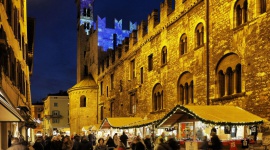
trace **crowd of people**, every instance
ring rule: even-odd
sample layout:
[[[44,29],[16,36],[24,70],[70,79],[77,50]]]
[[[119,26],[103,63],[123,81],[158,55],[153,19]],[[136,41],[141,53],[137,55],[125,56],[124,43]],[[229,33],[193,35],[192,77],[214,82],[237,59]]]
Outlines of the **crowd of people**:
[[[129,138],[124,131],[123,134],[119,136],[117,132],[113,136],[109,135],[105,138],[100,138],[97,140],[95,135],[92,132],[88,135],[78,136],[80,135],[68,136],[59,135],[51,136],[37,137],[36,141],[31,144],[23,142],[18,138],[12,138],[10,147],[6,150],[127,150],[127,148],[134,150],[175,150],[179,149],[178,143],[174,137],[169,137],[167,141],[165,141],[165,137],[164,133],[154,141],[156,139],[147,135],[146,137],[142,138],[139,136],[134,137],[133,139],[129,139]]]

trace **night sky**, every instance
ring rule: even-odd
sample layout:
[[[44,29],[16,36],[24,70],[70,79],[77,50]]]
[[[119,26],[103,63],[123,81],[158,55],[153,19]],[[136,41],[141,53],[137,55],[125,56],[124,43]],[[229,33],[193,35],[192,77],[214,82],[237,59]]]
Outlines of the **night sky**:
[[[36,19],[35,30],[34,53],[34,66],[33,73],[31,77],[31,83],[32,101],[35,102],[40,101],[49,94],[58,93],[60,90],[65,91],[67,90],[76,84],[76,43],[77,39],[76,32],[76,20],[77,14],[75,0],[28,0],[28,17],[32,17]],[[94,19],[96,20],[98,14],[101,18],[106,17],[108,27],[112,28],[114,18],[123,20],[123,28],[128,29],[129,21],[140,23],[143,20],[147,20],[147,16],[151,13],[153,9],[160,9],[160,3],[164,1],[162,0],[95,0],[94,5]]]

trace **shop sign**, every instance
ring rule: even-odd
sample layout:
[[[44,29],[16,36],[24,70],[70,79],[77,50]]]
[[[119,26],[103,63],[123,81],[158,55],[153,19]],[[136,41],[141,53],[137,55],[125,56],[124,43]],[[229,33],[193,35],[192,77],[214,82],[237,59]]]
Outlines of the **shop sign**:
[[[169,127],[171,128],[165,128],[165,131],[172,131],[176,129],[173,127]]]

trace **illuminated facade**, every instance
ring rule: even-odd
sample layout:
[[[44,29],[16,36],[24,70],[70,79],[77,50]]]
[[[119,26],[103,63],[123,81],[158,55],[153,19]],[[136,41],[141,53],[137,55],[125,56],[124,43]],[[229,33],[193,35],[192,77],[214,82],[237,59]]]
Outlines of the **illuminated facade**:
[[[79,36],[77,41],[81,41],[78,47],[78,54],[84,57],[78,57],[81,61],[78,67],[83,64],[86,69],[79,72],[86,75],[92,74],[94,80],[99,86],[97,97],[98,101],[97,105],[98,109],[96,116],[99,123],[106,117],[124,117],[133,116],[151,119],[160,119],[178,104],[185,105],[213,105],[218,104],[239,106],[261,117],[269,119],[269,99],[270,83],[268,79],[270,70],[269,58],[270,52],[270,41],[269,37],[270,21],[270,3],[265,0],[234,0],[225,2],[216,0],[197,0],[183,1],[165,0],[160,6],[160,13],[155,9],[148,17],[148,22],[142,21],[133,32],[118,45],[115,49],[105,52],[97,46],[98,40],[97,31],[91,31],[88,42],[82,42],[84,36]],[[85,55],[82,55],[82,47],[83,43],[85,48]],[[80,35],[81,31],[77,30]]]
[[[35,138],[43,135],[43,127],[44,111],[44,106],[42,102],[36,102],[31,105],[31,116],[32,116],[35,121],[36,119],[37,125],[38,126],[34,129],[33,130],[32,134],[31,138],[32,137],[31,141],[35,141],[37,139]]]
[[[52,94],[48,94],[48,96],[43,100],[44,104],[44,109],[43,114],[44,112],[43,123],[43,133],[48,136],[55,135],[58,133],[65,134],[69,135],[69,98],[66,92],[61,91],[58,93]]]
[[[0,0],[0,55],[1,59],[0,64],[0,110],[1,114],[0,121],[0,149],[7,149],[8,145],[8,137],[16,137],[23,136],[26,141],[30,135],[31,138],[30,128],[34,128],[35,124],[31,118],[31,105],[30,76],[32,73],[33,60],[34,24],[35,20],[27,17],[27,0]]]

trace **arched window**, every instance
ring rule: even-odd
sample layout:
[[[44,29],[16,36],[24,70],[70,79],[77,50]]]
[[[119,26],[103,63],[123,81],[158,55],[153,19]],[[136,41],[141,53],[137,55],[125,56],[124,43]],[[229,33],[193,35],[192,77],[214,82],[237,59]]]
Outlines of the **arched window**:
[[[167,63],[167,48],[165,45],[162,49],[161,56],[161,64],[164,65]]]
[[[187,38],[186,34],[183,34],[180,39],[180,54],[182,55],[186,53],[187,53]]]
[[[238,0],[235,5],[235,13],[236,19],[235,17],[236,21],[236,26],[238,26],[246,22],[247,22],[248,18],[248,5],[247,0]]]
[[[226,71],[227,83],[227,94],[230,95],[234,93],[234,85],[233,87],[234,83],[233,76],[233,72],[231,67],[229,67],[229,69],[228,67]]]
[[[219,88],[219,93],[220,97],[224,96],[225,94],[225,76],[222,70],[220,70],[218,74]]]
[[[80,107],[86,107],[86,97],[85,96],[81,96],[80,99]]]
[[[241,75],[242,77],[241,72],[241,64],[237,64],[235,71],[236,77],[236,82],[235,80],[236,84],[236,91],[237,93],[241,93],[242,92],[242,88]]]
[[[194,88],[193,75],[191,73],[187,72],[183,74],[182,74],[179,79],[178,82],[178,88],[177,86],[178,92],[178,97],[180,104],[187,104],[194,103]]]
[[[196,42],[198,47],[203,45],[204,43],[204,27],[202,23],[199,23],[196,28]]]
[[[163,108],[163,90],[161,84],[158,84],[154,87],[153,91],[153,95],[152,93],[153,97],[153,111],[155,111],[162,110]]]
[[[228,55],[222,58],[217,67],[217,71],[218,91],[219,97],[221,97],[231,95],[242,92],[242,78],[241,69],[240,58],[235,54],[228,54]]]

